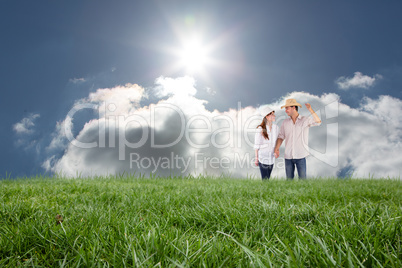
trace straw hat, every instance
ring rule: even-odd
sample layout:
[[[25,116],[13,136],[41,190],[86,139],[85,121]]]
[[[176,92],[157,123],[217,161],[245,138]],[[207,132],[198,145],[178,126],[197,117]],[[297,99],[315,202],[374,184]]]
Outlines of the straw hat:
[[[267,106],[266,106],[262,108],[260,108],[260,112],[261,116],[265,117],[265,116],[274,111],[273,109]]]
[[[293,106],[297,106],[302,107],[302,105],[298,103],[295,99],[287,99],[285,105],[280,107],[282,108],[281,109],[285,107]]]

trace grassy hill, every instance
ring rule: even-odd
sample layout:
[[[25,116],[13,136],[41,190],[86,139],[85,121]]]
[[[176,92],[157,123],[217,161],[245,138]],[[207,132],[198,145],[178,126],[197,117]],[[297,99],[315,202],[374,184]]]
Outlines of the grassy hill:
[[[390,179],[351,179],[347,180],[323,179],[300,181],[273,180],[268,181],[222,178],[157,178],[149,179],[129,177],[87,179],[33,178],[0,181],[0,266],[14,267],[18,265],[51,267],[134,266],[154,267],[184,266],[231,267],[246,266],[277,267],[282,266],[303,267],[402,267],[402,181]]]

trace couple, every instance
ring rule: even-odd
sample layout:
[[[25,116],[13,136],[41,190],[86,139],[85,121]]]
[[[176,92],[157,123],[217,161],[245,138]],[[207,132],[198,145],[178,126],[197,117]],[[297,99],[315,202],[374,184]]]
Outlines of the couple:
[[[254,145],[255,153],[255,163],[260,169],[262,180],[269,179],[274,165],[275,159],[279,157],[279,148],[285,139],[285,164],[286,176],[289,180],[294,178],[294,172],[296,167],[300,179],[306,179],[306,158],[309,154],[307,148],[309,127],[320,125],[321,121],[317,114],[314,112],[309,103],[304,104],[313,117],[307,117],[299,115],[298,108],[303,106],[294,99],[287,99],[285,105],[281,109],[285,107],[285,111],[289,118],[285,119],[280,128],[274,123],[275,119],[275,111],[268,107],[261,109],[261,115],[264,116],[262,123],[257,128]]]

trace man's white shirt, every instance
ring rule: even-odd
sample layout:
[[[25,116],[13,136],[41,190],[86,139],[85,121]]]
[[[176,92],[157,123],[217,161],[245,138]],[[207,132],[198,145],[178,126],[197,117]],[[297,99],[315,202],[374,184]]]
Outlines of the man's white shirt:
[[[285,119],[282,124],[279,133],[278,138],[285,140],[285,159],[299,159],[307,157],[309,154],[308,144],[309,136],[309,128],[312,126],[317,126],[322,123],[316,123],[313,117],[308,117],[299,115],[294,124],[292,119],[290,118]]]

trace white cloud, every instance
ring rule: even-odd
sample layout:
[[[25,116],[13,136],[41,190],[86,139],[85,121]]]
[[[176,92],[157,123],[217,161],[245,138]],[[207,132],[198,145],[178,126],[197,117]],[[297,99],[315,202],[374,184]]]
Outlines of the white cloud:
[[[13,129],[16,134],[15,145],[17,147],[24,147],[25,150],[31,150],[32,148],[37,152],[35,153],[39,153],[40,149],[37,138],[37,133],[35,129],[35,120],[41,116],[38,114],[31,114],[27,117],[23,118],[20,122],[16,123],[12,126]]]
[[[250,176],[259,178],[259,171],[253,164],[254,151],[252,146],[255,128],[262,121],[257,107],[240,107],[223,112],[207,110],[205,106],[206,101],[195,98],[195,81],[188,78],[158,78],[156,82],[156,88],[152,92],[160,97],[168,97],[148,106],[141,105],[141,100],[147,97],[145,90],[141,86],[131,84],[108,89],[100,89],[86,98],[77,101],[75,107],[90,107],[99,112],[97,118],[87,121],[73,138],[66,134],[78,126],[73,121],[80,118],[81,110],[76,108],[58,126],[54,136],[54,143],[61,145],[62,156],[57,158],[51,152],[43,165],[46,170],[71,176],[87,176],[132,173],[167,175],[205,174],[219,176],[223,173],[238,177]],[[310,130],[310,146],[312,155],[307,159],[309,176],[331,177],[350,172],[356,177],[368,177],[400,176],[401,148],[401,120],[398,116],[402,106],[401,100],[387,96],[382,96],[378,99],[364,99],[359,108],[355,109],[341,103],[337,94],[312,95],[304,92],[294,92],[273,103],[266,103],[276,111],[278,126],[287,116],[280,108],[287,98],[294,98],[302,104],[309,102],[322,119],[323,124]],[[285,177],[283,158],[278,158],[272,176]],[[303,115],[310,115],[304,106],[298,111]]]
[[[213,96],[216,95],[217,92],[211,88],[209,87],[207,87],[206,90],[207,93]]]
[[[161,77],[157,78],[155,82],[157,85],[155,88],[155,92],[156,96],[161,97],[170,96],[174,95],[175,96],[194,96],[197,91],[195,87],[195,82],[194,78],[187,76],[184,77],[176,78],[177,79]]]
[[[69,80],[70,82],[75,84],[82,83],[86,82],[86,79],[84,78],[74,78]]]
[[[377,74],[372,77],[365,75],[364,75],[360,72],[355,72],[353,77],[352,78],[343,76],[338,78],[336,82],[339,88],[343,90],[347,90],[351,88],[360,88],[367,89],[375,84],[375,82],[382,78],[382,76],[378,74]]]
[[[32,134],[34,131],[35,124],[34,121],[41,116],[38,114],[30,114],[28,117],[24,118],[19,122],[13,125],[13,130],[18,134]]]
[[[67,115],[65,119],[63,121],[59,122],[56,123],[56,129],[54,133],[52,135],[52,139],[50,143],[47,147],[46,149],[47,151],[58,150],[62,149],[66,146],[68,141],[65,132],[72,132],[73,128],[72,118],[71,117]]]

